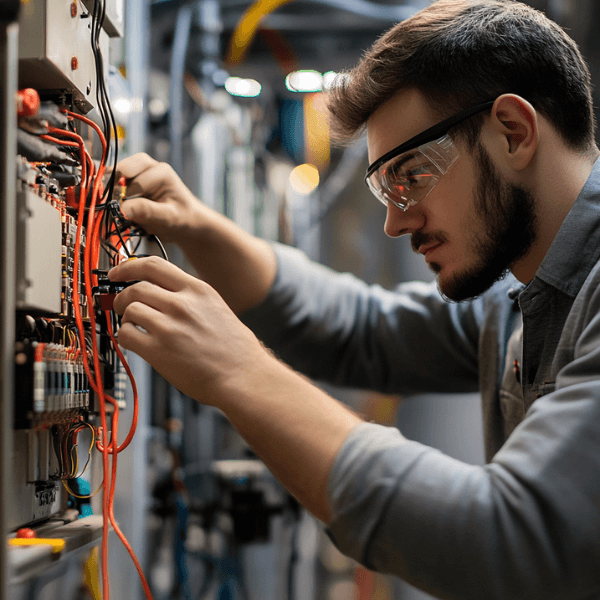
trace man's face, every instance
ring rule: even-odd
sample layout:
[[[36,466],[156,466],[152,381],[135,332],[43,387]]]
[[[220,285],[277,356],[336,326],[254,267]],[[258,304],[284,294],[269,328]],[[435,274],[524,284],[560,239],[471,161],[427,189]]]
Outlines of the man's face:
[[[460,301],[480,295],[505,275],[508,270],[529,251],[536,237],[536,215],[534,198],[528,190],[503,180],[502,176],[494,166],[490,157],[482,145],[478,144],[475,153],[477,176],[474,209],[470,225],[465,231],[465,242],[473,257],[471,264],[444,281],[444,287],[439,279],[440,290],[449,300]],[[411,245],[416,252],[421,245],[421,233],[415,232],[411,239]],[[443,270],[441,265],[432,260],[429,266],[436,274]]]
[[[536,233],[535,203],[532,196],[524,189],[514,185],[504,179],[481,144],[470,154],[463,143],[459,146],[460,156],[450,170],[444,174],[428,196],[405,212],[390,204],[388,208],[385,231],[391,238],[410,233],[413,250],[424,255],[426,262],[436,274],[439,290],[449,299],[459,301],[482,294],[517,261],[525,256],[533,243]],[[436,123],[439,119],[428,111],[421,95],[415,91],[408,91],[389,101],[373,115],[368,124],[369,161],[374,160],[395,146]],[[402,115],[402,123],[398,123],[398,115]]]

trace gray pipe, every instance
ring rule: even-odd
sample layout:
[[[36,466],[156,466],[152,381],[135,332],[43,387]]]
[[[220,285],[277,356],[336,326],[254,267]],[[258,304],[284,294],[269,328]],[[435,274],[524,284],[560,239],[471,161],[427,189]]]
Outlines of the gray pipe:
[[[181,177],[183,173],[183,99],[185,64],[194,8],[191,4],[182,5],[178,10],[171,56],[170,79],[169,95],[170,99],[169,123],[170,145],[170,164]]]

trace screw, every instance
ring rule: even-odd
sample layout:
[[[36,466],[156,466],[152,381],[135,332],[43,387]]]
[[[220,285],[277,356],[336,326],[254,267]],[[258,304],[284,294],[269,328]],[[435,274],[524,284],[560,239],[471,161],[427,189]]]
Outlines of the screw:
[[[78,11],[77,2],[75,1],[73,1],[70,6],[70,11],[72,18],[75,18],[77,15]]]
[[[71,59],[71,68],[72,70],[76,70],[78,67],[78,60],[76,56],[73,56]]]

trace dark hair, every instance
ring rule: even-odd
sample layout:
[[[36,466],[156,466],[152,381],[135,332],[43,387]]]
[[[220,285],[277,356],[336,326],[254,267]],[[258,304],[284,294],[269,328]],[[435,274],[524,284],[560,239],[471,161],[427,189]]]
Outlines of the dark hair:
[[[588,151],[595,147],[595,126],[589,70],[575,43],[559,26],[537,10],[513,0],[439,0],[410,18],[398,24],[382,36],[363,57],[354,69],[338,78],[328,94],[333,136],[339,140],[353,138],[363,130],[369,117],[384,103],[402,90],[413,88],[420,91],[442,118],[475,104],[494,99],[504,93],[513,93],[521,96],[553,124],[569,147],[582,151]],[[459,127],[473,146],[483,120],[483,116],[472,119]]]

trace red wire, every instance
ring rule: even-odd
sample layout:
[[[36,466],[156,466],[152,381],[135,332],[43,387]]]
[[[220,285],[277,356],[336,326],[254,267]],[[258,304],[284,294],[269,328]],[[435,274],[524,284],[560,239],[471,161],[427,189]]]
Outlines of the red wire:
[[[132,387],[133,397],[133,411],[132,424],[128,435],[121,445],[117,448],[117,452],[120,452],[129,446],[134,436],[137,427],[139,402],[138,401],[138,393],[136,383],[128,363],[123,354],[114,335],[110,319],[110,315],[109,311],[106,311],[108,333],[113,343],[117,354],[127,373]]]
[[[49,141],[69,146],[76,145],[80,147],[82,168],[82,178],[76,235],[73,286],[75,319],[80,338],[84,359],[84,366],[91,386],[98,395],[101,415],[103,446],[107,448],[107,427],[104,392],[100,372],[100,364],[97,351],[95,319],[91,294],[90,253],[91,240],[86,245],[84,256],[84,273],[86,288],[86,296],[91,326],[94,369],[97,376],[97,381],[93,378],[87,363],[87,348],[84,329],[79,305],[78,284],[81,232],[87,195],[87,186],[86,167],[88,160],[83,139],[74,132],[48,127],[48,132],[58,134],[75,139],[77,143],[68,142],[47,136],[40,136]],[[106,492],[106,485],[103,484],[103,522],[102,545],[102,563],[103,595],[105,600],[109,600],[110,594],[108,572],[108,522],[110,517],[109,510],[109,498]],[[103,158],[94,182],[91,205],[88,214],[88,232],[93,232],[95,206],[99,185],[104,169],[104,161],[106,154],[106,144],[104,140],[104,147]],[[103,451],[103,482],[109,482],[109,463],[108,450]]]
[[[86,166],[88,162],[89,155],[85,149],[84,140],[79,136],[71,132],[64,132],[61,130],[53,130],[59,133],[67,133],[78,142],[70,142],[54,138],[50,136],[39,136],[45,139],[57,143],[70,146],[78,146],[82,155],[81,157],[82,167],[82,183],[80,189],[80,198],[77,222],[77,228],[74,252],[73,293],[75,300],[73,305],[77,329],[79,334],[84,366],[90,384],[96,392],[97,388],[89,368],[83,321],[80,310],[78,289],[79,285],[79,273],[81,233],[87,188],[84,183],[86,180]]]
[[[103,461],[103,476],[104,482],[110,482],[109,473],[110,467],[107,446],[107,425],[105,399],[99,358],[97,350],[96,323],[93,307],[92,289],[91,256],[92,240],[88,239],[84,253],[84,271],[85,287],[91,330],[94,370],[97,376],[96,386],[92,385],[99,399],[102,431]],[[108,567],[109,498],[105,484],[103,491],[103,511],[102,560],[103,594],[105,600],[109,600],[110,596],[109,588]],[[88,236],[94,231],[95,217],[95,209],[100,185],[104,172],[107,146],[104,137],[99,129],[98,130],[103,147],[102,159],[94,180],[90,205],[88,209],[88,219],[87,226]],[[83,214],[83,209],[86,203],[87,193],[80,201],[78,220],[78,226],[77,243],[80,239],[81,225]],[[59,133],[68,137],[83,141],[76,133],[48,127],[49,133]],[[93,379],[88,372],[88,377],[92,383]],[[86,348],[84,338],[82,347]],[[75,251],[79,250],[78,244]]]
[[[109,507],[109,518],[114,530],[128,552],[135,566],[140,578],[147,599],[152,600],[152,595],[149,586],[142,569],[133,549],[120,529],[114,517],[114,495],[116,482],[117,468],[117,455],[119,451],[117,447],[117,435],[119,412],[118,402],[109,396],[105,398],[112,404],[114,408],[112,426],[111,450],[113,455],[112,459],[111,488]]]
[[[107,144],[101,129],[90,119],[69,111],[62,111],[72,117],[81,120],[93,128],[100,138],[103,148],[102,160],[95,178],[88,215],[88,231],[91,236],[85,249],[84,273],[86,278],[86,292],[90,314],[94,355],[94,364],[98,377],[98,389],[101,409],[102,443],[96,442],[102,448],[104,481],[109,481],[108,474],[109,453],[113,455],[112,474],[109,485],[109,494],[106,493],[106,486],[103,492],[103,514],[104,518],[102,550],[103,580],[103,588],[105,600],[109,599],[109,592],[107,550],[108,527],[107,516],[132,559],[140,577],[147,599],[152,600],[151,592],[140,565],[130,545],[118,527],[114,518],[114,498],[116,481],[117,455],[129,445],[135,433],[138,417],[138,392],[133,375],[114,337],[109,313],[106,314],[108,329],[116,351],[131,381],[134,401],[134,413],[131,427],[127,437],[120,447],[117,443],[118,407],[114,399],[104,394],[101,379],[95,332],[95,319],[91,294],[91,269],[98,267],[100,240],[99,234],[101,219],[95,220],[95,209],[100,184],[105,171],[105,163],[107,155]],[[114,405],[111,441],[109,446],[106,422],[106,399]]]

